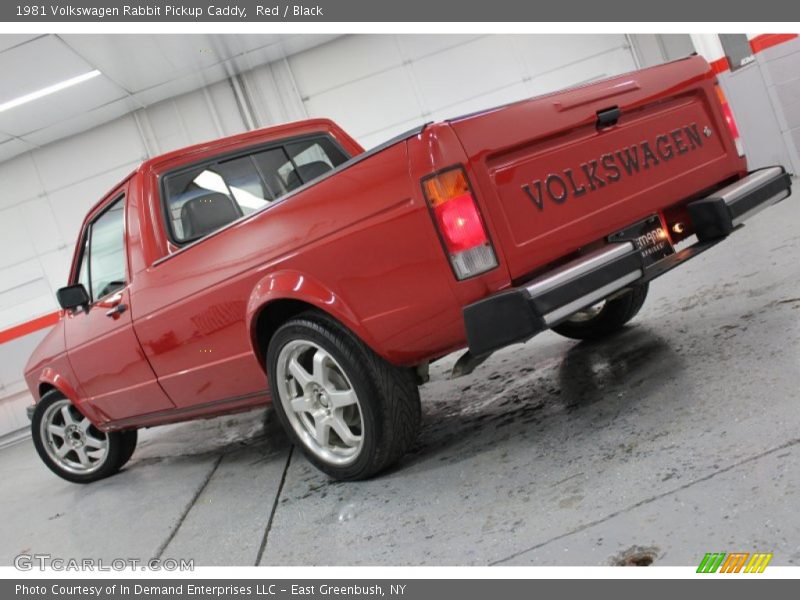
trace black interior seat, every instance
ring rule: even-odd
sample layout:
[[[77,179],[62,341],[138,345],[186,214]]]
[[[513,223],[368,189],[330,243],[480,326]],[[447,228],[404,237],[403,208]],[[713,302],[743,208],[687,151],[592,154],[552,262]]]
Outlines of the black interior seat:
[[[287,187],[289,191],[293,190],[310,181],[319,177],[333,168],[325,161],[315,161],[297,166],[296,170],[292,170],[287,177]]]
[[[183,229],[183,237],[188,240],[202,237],[239,218],[242,214],[237,204],[227,195],[219,193],[212,193],[190,199],[181,207],[181,221]]]
[[[308,182],[319,177],[332,169],[330,165],[322,161],[315,161],[309,163],[297,166],[297,171],[304,182]]]

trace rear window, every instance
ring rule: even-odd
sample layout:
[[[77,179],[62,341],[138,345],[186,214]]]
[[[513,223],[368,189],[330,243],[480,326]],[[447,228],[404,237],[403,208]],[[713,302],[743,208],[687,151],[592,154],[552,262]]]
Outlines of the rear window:
[[[234,221],[265,206],[297,188],[325,174],[345,162],[349,158],[332,139],[323,136],[301,140],[291,140],[280,146],[256,150],[229,158],[222,158],[165,175],[163,188],[169,229],[174,243],[182,244],[197,240]]]

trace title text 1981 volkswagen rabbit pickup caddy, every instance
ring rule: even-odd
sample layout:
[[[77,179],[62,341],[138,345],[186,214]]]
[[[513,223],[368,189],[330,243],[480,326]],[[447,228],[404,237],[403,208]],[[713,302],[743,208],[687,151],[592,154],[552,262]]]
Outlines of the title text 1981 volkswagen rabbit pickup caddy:
[[[272,401],[283,427],[317,467],[340,480],[366,478],[398,460],[414,439],[420,420],[419,385],[431,360],[468,347],[455,368],[466,373],[496,349],[525,340],[548,328],[573,339],[599,338],[618,330],[641,309],[651,280],[728,237],[748,216],[789,196],[791,181],[781,166],[748,172],[732,114],[706,60],[689,58],[443,122],[421,126],[368,152],[329,120],[312,120],[256,131],[191,147],[148,160],[102,199],[86,216],[76,248],[68,286],[57,292],[64,316],[30,357],[25,376],[36,403],[30,407],[34,443],[45,464],[68,481],[89,482],[113,474],[132,456],[138,428],[244,410]]]

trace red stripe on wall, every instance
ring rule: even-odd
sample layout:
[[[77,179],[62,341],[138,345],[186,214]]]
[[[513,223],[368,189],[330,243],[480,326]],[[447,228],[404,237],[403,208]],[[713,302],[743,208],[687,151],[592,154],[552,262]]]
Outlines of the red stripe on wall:
[[[762,34],[750,40],[751,47],[754,53],[757,53],[782,43],[790,41],[798,37],[798,34]]]
[[[798,37],[799,34],[762,34],[750,40],[750,45],[753,52],[755,54],[775,46],[792,40]],[[715,74],[723,73],[729,70],[730,68],[727,58],[724,57],[711,62],[710,64]]]
[[[54,312],[13,327],[0,331],[0,344],[2,344],[30,334],[55,324],[59,321],[60,316],[60,312]]]
[[[729,63],[727,57],[722,57],[722,58],[712,61],[709,63],[714,73],[718,75],[727,71],[730,69]]]

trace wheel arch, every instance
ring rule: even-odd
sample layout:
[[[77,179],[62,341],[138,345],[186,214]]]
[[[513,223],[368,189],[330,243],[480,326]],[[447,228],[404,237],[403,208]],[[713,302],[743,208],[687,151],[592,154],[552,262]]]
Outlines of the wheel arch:
[[[277,329],[288,320],[306,311],[315,310],[323,313],[334,319],[349,330],[371,348],[381,354],[370,334],[363,326],[358,318],[342,298],[325,285],[306,274],[296,271],[281,271],[266,276],[257,284],[248,302],[247,315],[251,345],[261,367],[265,369],[266,355],[269,342]]]
[[[67,379],[51,367],[45,367],[42,371],[38,378],[36,389],[37,393],[37,403],[47,393],[54,390],[59,392],[75,404],[80,402],[77,392]]]
[[[91,422],[97,426],[102,422],[102,418],[94,409],[90,403],[84,402],[80,395],[68,378],[63,375],[52,367],[45,367],[36,380],[35,387],[31,388],[32,393],[35,388],[35,401],[37,405],[48,392],[57,391],[75,405],[81,413],[85,415]]]
[[[54,385],[48,382],[40,382],[38,386],[38,395],[37,400],[41,400],[44,396],[46,394],[52,391],[60,391]]]

